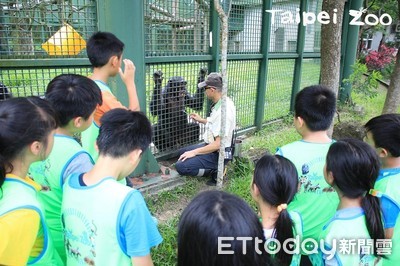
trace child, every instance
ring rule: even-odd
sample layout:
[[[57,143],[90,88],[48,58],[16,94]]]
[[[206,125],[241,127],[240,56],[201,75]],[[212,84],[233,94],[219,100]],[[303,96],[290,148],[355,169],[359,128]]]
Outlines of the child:
[[[97,32],[91,36],[87,43],[87,55],[93,67],[93,74],[90,78],[95,81],[101,90],[102,94],[103,102],[97,109],[95,114],[94,121],[88,130],[82,133],[82,144],[85,150],[87,150],[95,161],[99,155],[95,147],[96,140],[99,130],[101,117],[108,111],[115,108],[125,108],[116,98],[111,91],[107,84],[110,77],[115,77],[118,73],[126,86],[129,100],[129,109],[135,111],[139,111],[140,109],[139,103],[136,91],[136,87],[134,82],[135,74],[135,67],[132,61],[128,59],[122,60],[122,56],[124,45],[116,36],[108,32]],[[121,65],[123,60],[126,69],[122,72]]]
[[[181,215],[178,227],[178,266],[188,265],[195,266],[203,266],[201,265],[214,266],[247,265],[271,265],[267,254],[264,248],[264,238],[262,228],[257,216],[251,208],[240,198],[222,191],[215,191],[206,191],[199,194],[190,202]]]
[[[318,239],[320,233],[324,224],[333,216],[338,202],[338,198],[336,194],[324,180],[323,169],[325,159],[328,149],[333,142],[327,133],[333,119],[336,108],[336,98],[333,92],[324,86],[318,85],[314,85],[303,89],[296,95],[295,102],[294,124],[298,133],[302,136],[302,140],[296,141],[277,149],[277,153],[289,159],[296,166],[301,187],[292,202],[289,204],[288,209],[298,211],[303,219],[303,238],[309,238]]]
[[[325,250],[336,250],[334,257],[328,258],[325,254],[323,257],[326,265],[376,265],[380,260],[376,247],[377,239],[384,239],[384,232],[381,217],[379,199],[373,195],[373,188],[379,172],[379,160],[373,149],[367,144],[361,141],[354,139],[343,139],[331,145],[327,154],[324,175],[327,183],[331,185],[336,191],[340,199],[336,214],[333,217],[324,227],[320,238],[324,240]],[[352,244],[348,244],[351,250],[347,254],[345,249],[340,249],[340,241],[344,239],[348,241],[357,241]],[[368,240],[374,240],[371,246],[368,245]],[[370,251],[366,248],[371,247]]]
[[[150,248],[161,243],[162,239],[142,197],[139,191],[123,185],[116,181],[124,178],[135,169],[144,150],[148,148],[151,141],[151,124],[144,114],[124,109],[118,108],[108,112],[102,117],[100,131],[97,141],[99,152],[99,157],[92,170],[84,174],[73,174],[65,181],[62,208],[62,217],[64,224],[68,265],[80,265],[86,263],[90,265],[152,265],[152,260],[150,254]]]
[[[72,74],[64,74],[56,77],[49,83],[45,94],[46,98],[52,105],[56,111],[60,120],[60,124],[56,131],[53,149],[48,158],[44,161],[36,163],[31,166],[29,171],[32,178],[44,188],[39,194],[41,200],[45,211],[46,220],[53,238],[54,244],[57,251],[65,263],[66,259],[62,229],[61,220],[62,187],[66,178],[71,174],[76,172],[81,173],[89,171],[93,166],[93,161],[90,156],[73,137],[74,134],[79,133],[87,129],[92,123],[96,106],[102,103],[101,93],[95,82],[88,78],[83,76]]]
[[[382,213],[383,213],[386,238],[392,239],[392,247],[391,254],[384,258],[383,265],[396,265],[400,260],[400,177],[400,114],[384,114],[371,119],[365,124],[366,132],[366,136],[364,140],[375,149],[379,157],[381,164],[381,169],[377,180],[374,187],[377,190],[381,192]]]
[[[274,238],[281,243],[290,238],[301,237],[302,231],[302,223],[300,215],[296,212],[286,210],[287,206],[293,199],[298,189],[298,182],[297,171],[292,162],[282,156],[276,155],[265,155],[257,162],[251,186],[251,193],[253,198],[256,202],[261,213],[263,229],[266,239]],[[300,255],[293,255],[285,253],[282,248],[276,255],[275,259],[281,265],[300,265]]]
[[[57,124],[55,112],[46,101],[36,97],[27,98],[12,98],[0,103],[0,225],[0,265],[24,265],[28,264],[53,265],[63,265],[54,248],[44,217],[44,212],[37,198],[37,192],[41,187],[27,176],[29,165],[36,161],[44,160],[49,154],[53,146],[54,132]]]

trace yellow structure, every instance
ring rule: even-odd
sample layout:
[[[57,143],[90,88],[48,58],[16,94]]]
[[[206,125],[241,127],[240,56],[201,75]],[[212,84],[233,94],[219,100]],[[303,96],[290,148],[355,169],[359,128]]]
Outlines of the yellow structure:
[[[63,27],[62,27],[51,37],[46,42],[42,44],[42,48],[50,55],[54,56],[61,55],[76,55],[86,47],[86,43],[85,41],[78,32],[73,29],[70,25],[65,23]]]

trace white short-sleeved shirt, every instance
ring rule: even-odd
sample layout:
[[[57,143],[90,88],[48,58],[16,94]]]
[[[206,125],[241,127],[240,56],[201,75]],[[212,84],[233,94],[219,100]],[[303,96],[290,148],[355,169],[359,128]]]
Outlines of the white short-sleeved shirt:
[[[211,111],[210,117],[207,117],[206,130],[203,135],[203,139],[205,143],[210,143],[214,141],[216,137],[221,136],[221,107],[222,99],[220,99],[214,106]],[[226,127],[225,136],[227,136],[229,140],[231,140],[233,131],[236,125],[236,109],[232,100],[228,96],[226,99]],[[231,141],[229,141],[225,147],[231,147]]]

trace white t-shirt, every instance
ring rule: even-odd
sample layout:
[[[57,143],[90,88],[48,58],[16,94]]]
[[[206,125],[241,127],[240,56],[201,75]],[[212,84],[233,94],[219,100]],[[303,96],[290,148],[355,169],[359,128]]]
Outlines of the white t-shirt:
[[[216,137],[221,136],[221,107],[222,99],[220,99],[215,105],[212,109],[209,117],[207,117],[206,129],[203,135],[203,139],[205,143],[210,143],[214,141]],[[231,144],[232,135],[236,125],[236,109],[231,99],[228,96],[226,99],[226,127],[225,136],[227,136],[229,140],[225,146],[230,148]]]

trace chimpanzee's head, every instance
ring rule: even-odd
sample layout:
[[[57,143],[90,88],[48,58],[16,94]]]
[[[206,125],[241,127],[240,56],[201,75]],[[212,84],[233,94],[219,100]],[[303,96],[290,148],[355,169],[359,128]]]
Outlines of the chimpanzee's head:
[[[165,98],[166,102],[171,111],[175,111],[184,110],[185,103],[185,97],[187,92],[186,87],[187,83],[185,79],[183,77],[179,76],[175,76],[170,78],[167,83],[165,93],[166,91]]]

